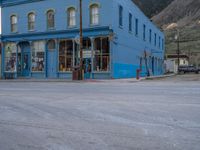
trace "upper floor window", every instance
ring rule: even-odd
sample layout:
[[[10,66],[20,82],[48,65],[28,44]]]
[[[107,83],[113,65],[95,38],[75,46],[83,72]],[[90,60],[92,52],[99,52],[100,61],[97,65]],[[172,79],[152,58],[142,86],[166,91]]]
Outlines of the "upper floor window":
[[[12,15],[10,18],[11,26],[11,32],[17,32],[17,26],[18,20],[16,15]]]
[[[67,13],[68,11],[68,25],[69,27],[73,27],[76,26],[76,12],[75,8],[71,7],[70,9],[69,7]]]
[[[156,47],[157,43],[157,34],[155,32],[154,37],[154,44]]]
[[[152,40],[152,31],[153,30],[149,29],[149,41],[151,44]]]
[[[138,36],[138,27],[139,21],[136,17],[135,22],[135,35]]]
[[[129,13],[129,31],[132,32],[132,15],[133,14]]]
[[[159,35],[159,48],[161,48],[161,37]]]
[[[47,29],[51,29],[55,28],[55,12],[53,10],[49,10],[48,12],[47,10]]]
[[[35,28],[35,15],[32,11],[32,13],[29,13],[28,16],[28,29],[29,31],[33,31]]]
[[[162,39],[162,50],[164,50],[164,39]]]
[[[144,42],[146,39],[146,26],[147,25],[143,24],[143,38]]]
[[[120,4],[119,9],[119,26],[122,27],[123,25],[123,8]]]
[[[93,25],[98,25],[99,23],[99,8],[98,4],[94,4],[90,6],[90,24]]]

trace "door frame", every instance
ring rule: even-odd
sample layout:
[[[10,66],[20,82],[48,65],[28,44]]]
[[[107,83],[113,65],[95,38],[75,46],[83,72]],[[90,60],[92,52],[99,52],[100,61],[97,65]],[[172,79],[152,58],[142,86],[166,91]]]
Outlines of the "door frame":
[[[30,77],[31,75],[31,47],[30,42],[26,41],[22,41],[24,42],[20,42],[17,44],[17,69],[19,64],[18,63],[20,61],[21,66],[21,70],[19,74],[19,71],[18,74],[22,77]],[[27,74],[24,73],[24,68],[23,70],[24,65],[21,64],[25,61],[23,60],[24,58],[24,54],[28,54],[28,67]],[[18,55],[19,47],[21,50],[21,59],[19,60]]]
[[[46,53],[45,52],[46,56],[46,66],[45,64],[46,68],[46,78],[57,78],[58,76],[58,67],[57,69],[58,65],[57,67],[58,59],[58,40],[54,39],[50,39],[46,41],[46,49],[45,47],[46,51],[45,49]],[[49,77],[49,55],[50,53],[54,53],[50,55],[53,55],[55,62],[53,63],[56,63],[52,66],[55,66],[55,72],[53,76],[54,77]],[[49,46],[50,42],[55,42],[53,43],[54,45],[54,46],[50,48]]]
[[[83,65],[84,65],[84,79],[90,79],[92,74],[92,66],[91,66],[92,65],[92,59],[91,58],[83,58],[83,60],[84,62]],[[87,62],[87,64],[85,64]],[[89,68],[89,66],[91,67]],[[90,71],[88,71],[90,69]],[[85,62],[85,61],[87,61]],[[88,63],[89,63],[89,64]],[[86,66],[87,65],[87,66]],[[85,70],[86,69],[86,70]],[[88,77],[89,76],[89,77]]]

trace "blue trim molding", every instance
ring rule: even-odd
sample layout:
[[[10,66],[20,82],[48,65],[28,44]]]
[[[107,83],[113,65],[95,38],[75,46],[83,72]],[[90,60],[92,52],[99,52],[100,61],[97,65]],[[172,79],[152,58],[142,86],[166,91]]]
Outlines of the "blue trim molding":
[[[75,38],[75,36],[79,34],[79,29],[73,29],[69,30],[54,31],[40,32],[30,33],[18,34],[6,35],[2,35],[2,41],[5,42],[23,41],[29,40],[48,39],[56,39],[61,38],[59,39],[66,38]],[[92,36],[109,35],[113,33],[113,30],[108,27],[95,27],[91,28],[83,29],[83,36],[88,37],[88,36]]]
[[[1,7],[6,7],[18,5],[30,3],[42,1],[46,1],[44,0],[2,0],[1,5]]]

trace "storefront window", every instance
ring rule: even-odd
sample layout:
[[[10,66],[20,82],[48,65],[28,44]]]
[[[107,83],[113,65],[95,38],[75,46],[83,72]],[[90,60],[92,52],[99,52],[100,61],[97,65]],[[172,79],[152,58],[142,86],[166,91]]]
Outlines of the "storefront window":
[[[5,47],[5,71],[14,72],[16,72],[16,56],[17,48],[15,43],[7,43]]]
[[[43,41],[35,41],[37,42],[33,42],[32,49],[32,71],[35,72],[39,72],[44,71],[44,62],[45,46],[45,42]]]
[[[73,41],[71,40],[64,40],[66,41],[61,41],[59,45],[60,45],[59,48],[59,71],[61,72],[72,71],[73,61]]]
[[[109,44],[109,40],[106,36],[105,38],[96,38],[94,44],[94,71],[109,71],[110,69],[110,55]]]

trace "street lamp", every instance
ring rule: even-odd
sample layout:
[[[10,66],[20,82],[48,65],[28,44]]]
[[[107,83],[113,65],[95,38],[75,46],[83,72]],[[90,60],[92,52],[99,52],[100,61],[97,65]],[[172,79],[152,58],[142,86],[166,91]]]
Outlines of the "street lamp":
[[[177,49],[178,63],[178,72],[179,74],[180,60],[180,43],[179,45],[180,41],[180,34],[178,28],[177,30],[177,34],[175,35],[175,39],[177,43]]]

